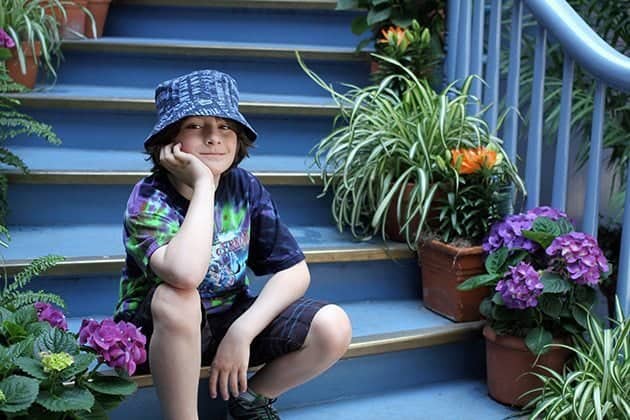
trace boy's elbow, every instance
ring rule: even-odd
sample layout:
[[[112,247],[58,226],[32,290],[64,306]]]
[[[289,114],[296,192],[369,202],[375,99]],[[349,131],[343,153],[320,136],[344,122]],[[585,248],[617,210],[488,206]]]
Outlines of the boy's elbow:
[[[172,286],[177,288],[186,290],[193,289],[197,289],[200,284],[205,276],[205,272],[203,273],[198,270],[184,269],[177,270],[170,270],[166,273],[162,279],[168,283]]]

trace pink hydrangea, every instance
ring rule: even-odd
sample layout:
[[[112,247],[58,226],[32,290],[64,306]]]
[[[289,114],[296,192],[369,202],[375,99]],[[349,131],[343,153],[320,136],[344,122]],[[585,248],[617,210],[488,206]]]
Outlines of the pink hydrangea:
[[[146,338],[135,325],[122,321],[116,323],[111,319],[106,319],[100,322],[91,319],[89,320],[83,320],[79,333],[79,340],[80,344],[85,344],[93,348],[101,355],[108,366],[115,368],[121,368],[127,371],[130,376],[134,374],[138,365],[144,363],[147,356],[145,347],[146,343]]]
[[[36,302],[34,306],[37,312],[38,319],[39,321],[48,322],[52,327],[60,329],[66,331],[68,327],[66,318],[62,311],[58,309],[52,305],[44,302]]]
[[[578,284],[587,284],[592,286],[597,285],[603,272],[608,272],[609,268],[608,263],[602,251],[599,247],[596,239],[592,236],[582,232],[571,232],[555,238],[551,244],[546,250],[547,255],[558,258],[564,266],[569,277]]]
[[[15,47],[15,43],[13,39],[1,28],[0,29],[0,47],[8,48],[12,48]]]
[[[509,271],[506,275],[505,279],[499,281],[496,287],[496,291],[500,293],[507,307],[513,309],[525,309],[531,307],[536,307],[538,303],[537,299],[542,293],[544,286],[540,280],[540,274],[529,264],[521,261],[516,267],[509,267]]]

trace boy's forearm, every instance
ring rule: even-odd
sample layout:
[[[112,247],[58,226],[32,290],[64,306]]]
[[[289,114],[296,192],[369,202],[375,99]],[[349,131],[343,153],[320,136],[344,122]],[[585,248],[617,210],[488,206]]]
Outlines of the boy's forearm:
[[[210,185],[202,184],[194,189],[186,216],[178,232],[166,247],[161,265],[164,271],[162,279],[175,287],[182,288],[196,288],[204,278],[210,262],[213,237],[214,210],[214,190]]]
[[[266,283],[253,305],[235,321],[230,329],[234,329],[239,334],[243,334],[250,342],[266,327],[285,309],[292,303],[304,295],[310,283],[310,275],[305,260],[287,269],[274,274]]]

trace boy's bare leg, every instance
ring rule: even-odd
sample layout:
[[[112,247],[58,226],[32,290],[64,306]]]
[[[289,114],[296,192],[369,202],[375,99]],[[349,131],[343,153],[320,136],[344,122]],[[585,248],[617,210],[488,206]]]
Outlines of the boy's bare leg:
[[[312,322],[303,347],[298,351],[283,356],[267,364],[254,376],[248,381],[248,387],[257,393],[269,398],[274,398],[288,390],[305,382],[326,370],[345,354],[352,337],[352,330],[350,321],[345,312],[339,307],[335,305],[326,305],[317,312]]]
[[[200,328],[201,320],[200,301],[199,294],[196,289],[185,290],[172,287],[166,284],[161,284],[155,291],[151,304],[154,328],[150,344],[149,359],[152,374],[165,419],[170,420],[198,420],[197,401],[201,356],[201,335]]]

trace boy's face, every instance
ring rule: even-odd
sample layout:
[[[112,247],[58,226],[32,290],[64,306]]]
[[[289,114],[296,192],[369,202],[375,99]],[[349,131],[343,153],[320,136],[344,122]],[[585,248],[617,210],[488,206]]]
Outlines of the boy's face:
[[[238,146],[237,134],[232,127],[234,123],[226,121],[225,119],[208,116],[192,116],[184,119],[179,132],[174,141],[182,143],[182,151],[188,153],[192,154],[198,158],[216,175],[220,175],[229,169],[234,161]]]

